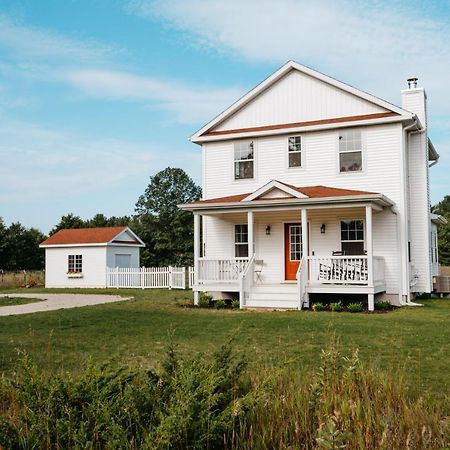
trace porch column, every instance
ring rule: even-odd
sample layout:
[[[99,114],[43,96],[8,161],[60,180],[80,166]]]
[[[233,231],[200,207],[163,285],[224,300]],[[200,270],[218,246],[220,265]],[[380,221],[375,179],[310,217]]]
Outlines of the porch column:
[[[372,214],[372,206],[368,205],[366,208],[366,231],[367,259],[368,281],[368,288],[374,288],[373,267],[373,237]],[[368,308],[370,312],[374,310],[374,293],[368,295]]]
[[[247,215],[248,235],[248,257],[250,258],[253,256],[254,252],[254,215],[253,211],[248,211]]]
[[[200,229],[201,217],[198,213],[194,213],[194,304],[198,306],[199,294],[198,290],[195,289],[198,284],[199,274],[199,268],[200,246]]]

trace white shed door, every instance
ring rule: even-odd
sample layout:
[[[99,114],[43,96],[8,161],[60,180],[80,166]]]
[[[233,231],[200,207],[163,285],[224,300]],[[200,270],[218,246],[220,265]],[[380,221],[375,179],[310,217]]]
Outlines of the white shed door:
[[[116,254],[115,257],[115,267],[126,268],[130,268],[131,266],[131,254]]]

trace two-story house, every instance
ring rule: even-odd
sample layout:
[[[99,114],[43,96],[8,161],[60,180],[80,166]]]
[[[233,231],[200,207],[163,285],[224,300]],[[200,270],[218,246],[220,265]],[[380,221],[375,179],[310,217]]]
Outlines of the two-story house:
[[[427,135],[426,95],[423,88],[417,87],[417,79],[408,79],[408,88],[402,91],[402,108],[302,65],[290,61],[202,128],[191,137],[191,141],[202,146],[203,200],[179,206],[194,213],[195,302],[200,291],[213,292],[216,296],[239,292],[241,307],[298,308],[309,306],[311,294],[339,294],[345,299],[355,294],[367,297],[369,310],[374,310],[375,296],[401,306],[410,303],[415,293],[432,292],[432,275],[437,275],[436,225],[443,219],[430,213],[429,168],[440,158]]]

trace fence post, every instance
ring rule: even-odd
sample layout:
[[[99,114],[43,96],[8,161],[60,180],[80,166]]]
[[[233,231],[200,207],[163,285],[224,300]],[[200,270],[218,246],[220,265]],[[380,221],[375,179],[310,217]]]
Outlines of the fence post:
[[[140,273],[140,279],[141,289],[144,289],[145,279],[145,267],[142,267],[139,269]]]
[[[169,266],[169,290],[173,289],[172,288],[173,282],[173,277],[172,266]]]
[[[187,282],[186,275],[186,267],[183,266],[182,271],[183,287],[184,290],[186,290],[186,280]]]
[[[119,267],[116,267],[116,289],[120,288],[119,287]]]

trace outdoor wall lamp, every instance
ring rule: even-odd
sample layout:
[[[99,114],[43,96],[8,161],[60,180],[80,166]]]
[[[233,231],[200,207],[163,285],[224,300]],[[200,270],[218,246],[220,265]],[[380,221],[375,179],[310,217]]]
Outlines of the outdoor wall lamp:
[[[320,230],[321,234],[325,234],[326,229],[326,225],[324,224],[322,224],[320,228]]]
[[[266,235],[270,235],[271,231],[271,229],[270,225],[267,225],[265,232],[266,232]]]

